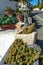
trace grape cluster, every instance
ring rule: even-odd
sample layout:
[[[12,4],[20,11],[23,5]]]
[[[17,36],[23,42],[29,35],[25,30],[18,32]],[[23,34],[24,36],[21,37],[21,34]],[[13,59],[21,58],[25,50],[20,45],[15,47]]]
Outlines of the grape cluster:
[[[33,63],[34,61],[38,59],[40,55],[40,51],[37,51],[36,48],[32,48],[27,46],[26,43],[23,42],[22,39],[16,39],[11,46],[8,52],[8,54],[7,54],[5,59],[4,60],[4,64],[8,64],[21,65],[29,65]]]
[[[24,30],[18,33],[20,34],[27,34],[31,33],[35,31],[35,23],[32,23],[28,28],[28,26],[23,29]]]

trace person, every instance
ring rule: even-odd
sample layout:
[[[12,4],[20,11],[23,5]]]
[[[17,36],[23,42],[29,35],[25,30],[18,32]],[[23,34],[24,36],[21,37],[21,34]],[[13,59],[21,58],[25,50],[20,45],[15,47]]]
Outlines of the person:
[[[16,29],[19,30],[21,29],[21,24],[20,15],[17,15],[18,23],[16,25]]]
[[[25,17],[23,15],[19,15],[21,14],[17,15],[18,23],[16,24],[16,28],[17,30],[21,30],[21,27],[23,27],[24,23],[22,19],[22,16]]]

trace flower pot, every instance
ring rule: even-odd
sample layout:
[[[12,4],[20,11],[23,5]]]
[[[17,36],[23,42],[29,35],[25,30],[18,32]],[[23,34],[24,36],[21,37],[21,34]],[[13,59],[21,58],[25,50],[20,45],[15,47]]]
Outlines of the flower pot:
[[[7,16],[14,16],[14,12],[12,11],[6,10],[5,13]]]
[[[18,38],[23,40],[25,42],[23,43],[32,44],[36,43],[37,36],[37,32],[33,32],[30,34],[16,34],[15,38],[17,39]]]
[[[16,28],[15,24],[8,24],[7,25],[3,25],[2,24],[1,29],[7,30],[8,29],[15,29]]]

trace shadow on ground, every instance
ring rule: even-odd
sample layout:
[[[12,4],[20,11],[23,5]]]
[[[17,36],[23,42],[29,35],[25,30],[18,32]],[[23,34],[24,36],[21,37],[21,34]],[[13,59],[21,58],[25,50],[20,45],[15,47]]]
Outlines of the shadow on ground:
[[[39,29],[43,26],[39,24],[41,23],[36,22],[38,21],[36,20],[35,20],[32,16],[32,22],[36,24],[36,29]]]
[[[39,25],[41,24],[37,22],[38,21],[33,18],[32,19],[32,22],[36,24],[36,28],[37,30],[41,28],[42,28],[43,25]],[[43,40],[38,39],[36,43],[36,44],[40,46],[42,50],[42,56],[43,54]]]
[[[43,12],[39,11],[41,12],[36,12],[32,13],[32,16],[34,16],[38,14],[43,13]]]
[[[40,46],[42,51],[42,56],[43,54],[43,40],[38,39],[36,43],[36,44]]]

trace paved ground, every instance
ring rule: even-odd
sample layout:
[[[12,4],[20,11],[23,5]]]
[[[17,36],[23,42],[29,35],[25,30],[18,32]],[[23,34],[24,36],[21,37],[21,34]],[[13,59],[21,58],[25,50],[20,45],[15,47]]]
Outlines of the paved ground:
[[[40,16],[42,19],[43,17],[43,11],[42,13],[38,12],[40,13],[36,13],[33,17],[35,21],[33,22],[36,22],[36,26],[38,34],[37,40],[38,38],[38,44],[42,49],[42,55],[43,53],[43,21],[41,20],[39,20],[41,19],[36,16],[36,15]]]
[[[41,12],[37,15],[40,16],[42,19],[43,17],[43,12]]]
[[[37,11],[33,11],[34,14],[32,15],[37,15],[41,17],[42,19],[43,17],[43,11],[39,11],[41,10]]]

